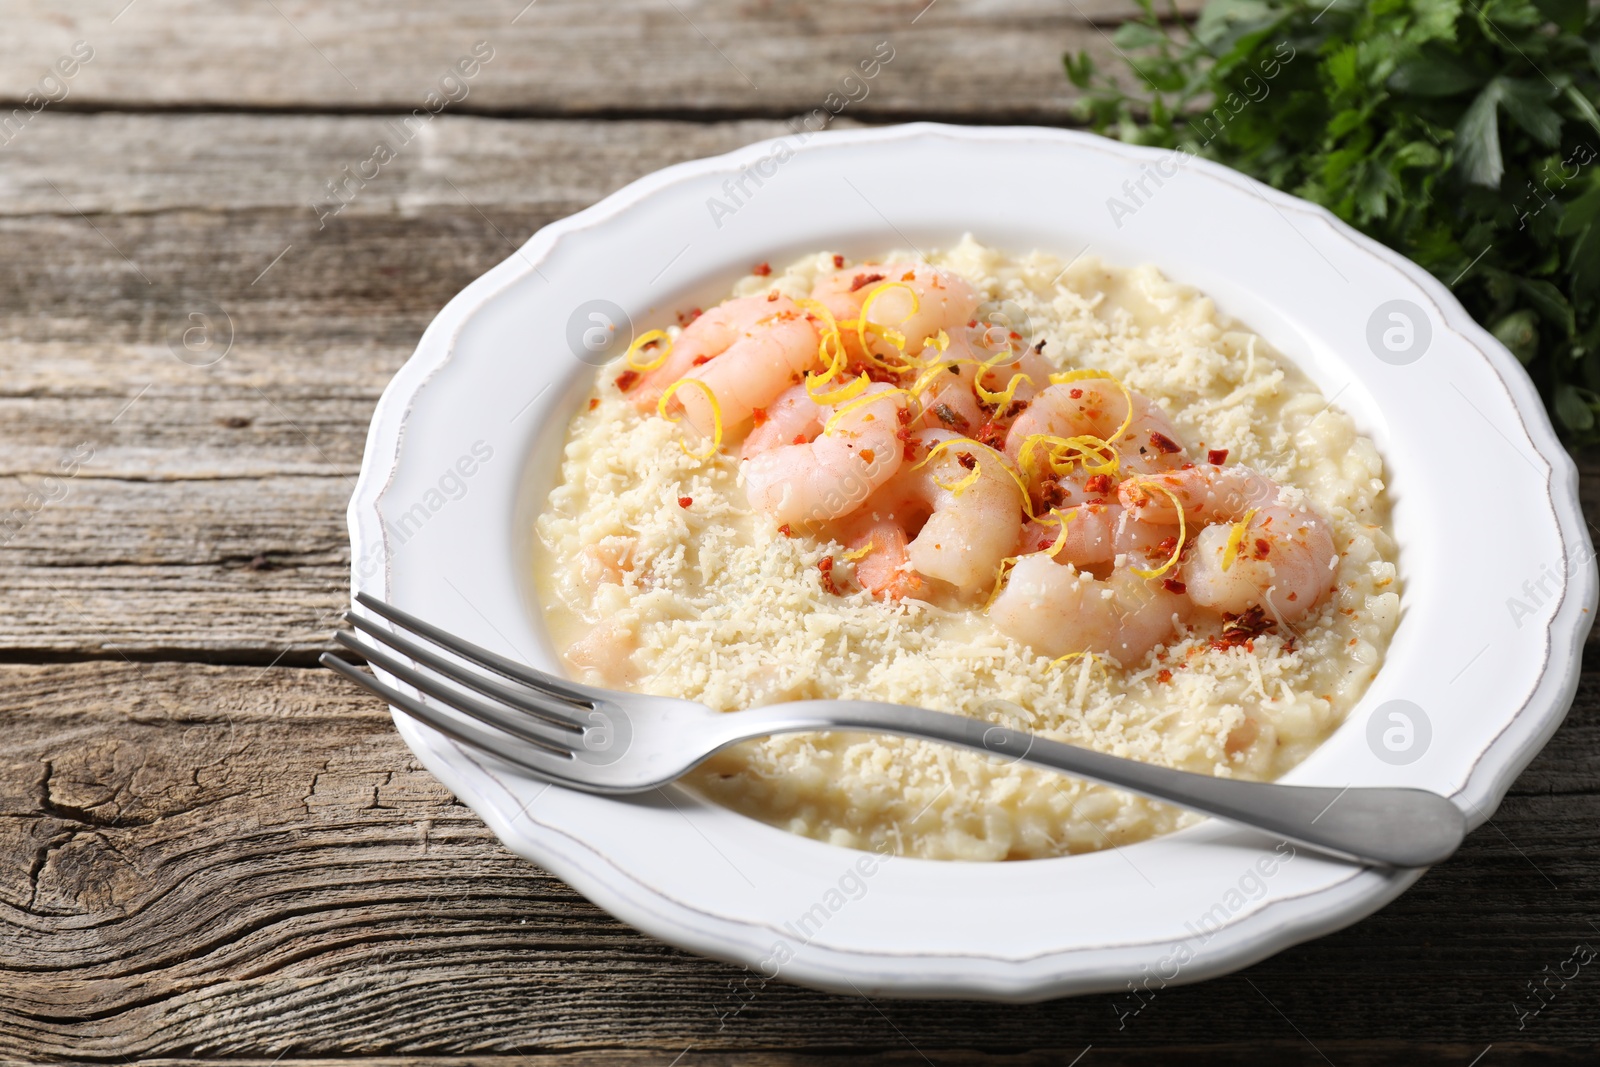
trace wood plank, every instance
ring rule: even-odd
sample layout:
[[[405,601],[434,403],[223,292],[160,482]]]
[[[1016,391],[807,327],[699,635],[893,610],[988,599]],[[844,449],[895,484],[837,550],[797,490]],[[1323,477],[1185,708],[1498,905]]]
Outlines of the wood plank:
[[[692,1045],[701,1062],[803,1063],[846,1047],[896,1063],[920,1062],[914,1050],[956,1062],[1065,1063],[1085,1048],[1145,1064],[1164,1046],[1214,1043],[1208,1062],[1224,1062],[1246,1044],[1282,1063],[1314,1059],[1284,1017],[1338,1062],[1380,1062],[1396,1042],[1423,1041],[1464,1063],[1493,1041],[1564,1061],[1555,1049],[1600,1043],[1600,986],[1576,978],[1519,1031],[1514,1007],[1547,965],[1555,970],[1576,943],[1600,941],[1589,919],[1600,911],[1599,796],[1593,774],[1600,752],[1600,674],[1586,675],[1573,716],[1492,822],[1398,902],[1356,927],[1278,955],[1238,977],[1162,992],[1119,1029],[1125,998],[1098,996],[1031,1006],[855,1000],[752,979],[742,970],[673,951],[613,921],[537,868],[511,856],[407,754],[382,708],[324,671],[111,663],[0,667],[0,712],[9,729],[0,772],[0,1060],[253,1057],[258,1059],[462,1054],[462,1063],[495,1053],[585,1053],[596,1063],[606,1049],[654,1050],[663,1063]],[[766,1051],[768,1060],[738,1059],[733,1050]]]
[[[283,211],[304,217],[324,243],[336,235],[318,227],[312,202],[328,200],[327,185],[372,156],[376,141],[388,143],[396,155],[359,189],[340,214],[413,217],[435,208],[517,208],[557,217],[579,210],[636,178],[673,163],[728,151],[756,141],[792,133],[786,122],[762,120],[711,123],[659,120],[603,122],[505,120],[444,113],[413,130],[397,128],[394,116],[158,114],[83,114],[47,112],[3,149],[6,166],[0,170],[0,216],[55,214],[85,225],[78,214]],[[280,242],[266,260],[237,262],[245,286],[283,246]],[[519,243],[527,235],[506,231]]]
[[[95,50],[70,81],[60,107],[133,109],[167,107],[413,110],[433,91],[457,97],[456,109],[498,114],[577,115],[616,114],[789,115],[827,106],[830,93],[855,95],[849,114],[875,119],[938,115],[989,121],[1067,121],[1074,90],[1062,72],[1061,53],[1085,48],[1103,59],[1113,54],[1108,35],[1088,22],[1115,23],[1134,9],[1126,0],[1080,0],[1064,5],[1042,0],[898,0],[732,3],[697,0],[617,0],[600,19],[584,0],[480,0],[435,8],[370,0],[334,6],[287,0],[272,4],[219,4],[182,0],[97,0],[66,11],[40,0],[11,4],[0,54],[0,95],[13,107],[79,39]],[[493,57],[461,90],[440,79],[479,42],[487,42]],[[876,55],[893,57],[864,87],[844,80]]]
[[[1375,918],[1257,965],[1245,974],[1272,1004],[1238,977],[1162,992],[1119,1030],[1117,997],[1089,997],[1035,1006],[856,1000],[751,979],[741,969],[686,956],[618,924],[542,871],[511,856],[405,752],[383,709],[324,671],[116,663],[0,666],[8,749],[0,767],[0,1060],[244,1056],[340,1057],[656,1049],[667,1059],[692,1045],[708,1063],[734,1049],[782,1051],[949,1049],[1112,1051],[1218,1041],[1214,1062],[1229,1054],[1227,1032],[1263,1035],[1288,1063],[1306,1054],[1283,1015],[1314,1041],[1349,1041],[1350,1062],[1378,1062],[1381,1041],[1420,1040],[1457,1049],[1523,1040],[1553,1049],[1600,1042],[1599,989],[1576,979],[1519,1032],[1513,1006],[1546,965],[1558,966],[1575,943],[1598,941],[1589,919],[1600,907],[1595,761],[1600,755],[1600,675],[1586,675],[1573,716],[1496,817],[1453,858]]]
[[[313,662],[314,651],[330,647],[330,634],[348,601],[349,552],[342,516],[350,491],[347,477],[281,476],[269,478],[176,479],[151,482],[81,476],[68,483],[65,496],[41,509],[8,543],[0,568],[7,604],[0,645],[12,660],[76,655],[147,658],[155,655],[223,659],[232,662]]]

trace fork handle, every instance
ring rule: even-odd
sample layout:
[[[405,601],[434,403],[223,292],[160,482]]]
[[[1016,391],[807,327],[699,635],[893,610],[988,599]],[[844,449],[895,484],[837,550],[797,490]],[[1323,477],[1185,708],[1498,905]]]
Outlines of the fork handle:
[[[1403,868],[1427,867],[1445,859],[1459,847],[1466,833],[1465,815],[1449,798],[1414,788],[1293,786],[1214,777],[1156,766],[1099,752],[958,715],[907,706],[864,701],[818,700],[748,710],[721,717],[729,735],[723,744],[780,733],[825,730],[888,733],[951,744],[1073,775],[1266,831],[1304,845],[1350,859]]]

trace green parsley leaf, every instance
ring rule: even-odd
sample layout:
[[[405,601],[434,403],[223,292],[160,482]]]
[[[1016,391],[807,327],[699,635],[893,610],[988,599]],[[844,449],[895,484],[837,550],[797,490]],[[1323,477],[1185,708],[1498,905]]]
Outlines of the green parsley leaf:
[[[1469,312],[1524,362],[1561,432],[1573,443],[1600,444],[1600,4],[1576,0],[1210,0],[1191,25],[1158,17],[1153,0],[1138,0],[1142,14],[1115,34],[1128,74],[1100,70],[1085,56],[1066,58],[1066,75],[1083,90],[1079,112],[1092,129],[1130,141],[1193,152],[1326,207],[1349,223],[1399,251],[1448,284]]]

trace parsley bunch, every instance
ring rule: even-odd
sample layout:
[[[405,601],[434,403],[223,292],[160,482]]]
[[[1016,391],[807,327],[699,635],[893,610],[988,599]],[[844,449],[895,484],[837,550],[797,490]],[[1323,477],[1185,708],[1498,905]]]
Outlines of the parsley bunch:
[[[1584,0],[1333,0],[1210,0],[1196,21],[1159,17],[1152,0],[1139,0],[1143,16],[1118,28],[1113,40],[1129,70],[1118,79],[1083,54],[1065,56],[1066,75],[1082,90],[1082,117],[1095,129],[1134,143],[1189,150],[1320,205],[1416,262],[1452,288],[1467,310],[1521,360],[1538,386],[1560,431],[1573,445],[1600,444],[1600,13]]]

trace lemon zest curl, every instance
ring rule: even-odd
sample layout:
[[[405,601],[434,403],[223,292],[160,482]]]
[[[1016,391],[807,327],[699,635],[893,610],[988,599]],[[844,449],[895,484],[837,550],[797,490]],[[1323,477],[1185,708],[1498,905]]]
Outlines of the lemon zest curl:
[[[669,413],[667,405],[669,401],[678,390],[686,384],[692,384],[699,387],[704,393],[710,406],[713,419],[713,432],[709,448],[703,452],[698,453],[691,451],[681,436],[678,442],[686,454],[695,459],[708,459],[720,449],[723,433],[723,422],[721,408],[714,391],[701,379],[685,377],[678,380],[669,385],[658,400],[657,408],[658,414],[669,422],[676,423],[680,422],[684,416]]]
[[[1240,521],[1233,523],[1224,551],[1221,563],[1221,568],[1224,572],[1228,570],[1236,560],[1240,547],[1247,532],[1249,524],[1256,514],[1258,509],[1250,508]]]
[[[664,364],[669,358],[675,343],[664,330],[654,329],[638,336],[630,345],[625,355],[626,366],[636,371],[645,372],[655,370]],[[646,345],[666,341],[659,356],[651,361],[642,363],[637,360],[637,356]]]
[[[1132,573],[1142,578],[1153,579],[1163,576],[1177,564],[1183,549],[1187,533],[1187,526],[1184,508],[1172,490],[1161,484],[1152,482],[1139,482],[1139,487],[1143,489],[1153,489],[1164,493],[1172,502],[1178,515],[1179,527],[1178,539],[1170,557],[1161,567],[1151,570],[1130,567]]]

